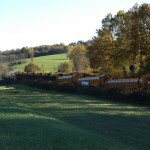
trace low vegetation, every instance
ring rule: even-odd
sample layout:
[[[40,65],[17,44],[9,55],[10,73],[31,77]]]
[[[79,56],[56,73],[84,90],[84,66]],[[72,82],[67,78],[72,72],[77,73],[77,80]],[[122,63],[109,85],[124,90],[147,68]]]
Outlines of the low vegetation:
[[[62,84],[57,83],[56,81],[52,82],[33,80],[35,81],[27,80],[21,80],[16,82],[33,87],[37,87],[43,89],[55,91],[69,93],[75,94],[74,93],[81,95],[86,95],[99,98],[101,99],[110,100],[117,102],[133,104],[135,105],[150,106],[150,89],[139,88],[137,89],[123,89],[111,88],[99,86],[95,87],[96,86],[84,86],[76,84],[72,84],[68,83]]]
[[[9,75],[10,74],[8,65],[4,63],[0,63],[0,79],[2,79],[4,77],[8,77]]]
[[[43,70],[42,69],[42,68],[37,65],[33,60],[29,65],[25,66],[24,71],[24,72],[29,73],[40,73],[45,71]]]
[[[37,149],[54,150],[60,149],[63,150],[75,150],[79,149],[86,150],[107,150],[105,149],[114,150],[147,150],[150,145],[149,137],[150,135],[149,129],[150,131],[150,112],[149,108],[128,105],[126,104],[114,103],[107,101],[100,100],[95,98],[70,94],[65,94],[53,92],[48,92],[43,90],[17,85],[13,85],[5,87],[7,86],[0,87],[0,135],[0,148],[9,150],[26,149],[33,150]]]

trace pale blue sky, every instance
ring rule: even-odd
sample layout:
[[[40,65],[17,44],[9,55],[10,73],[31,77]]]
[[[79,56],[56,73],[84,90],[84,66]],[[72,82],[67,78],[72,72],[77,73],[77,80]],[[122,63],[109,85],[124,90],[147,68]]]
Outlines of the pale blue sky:
[[[81,40],[86,41],[90,39],[95,36],[96,30],[101,27],[101,21],[108,13],[112,13],[114,15],[120,10],[128,10],[136,3],[140,4],[145,3],[150,3],[150,0],[0,0],[0,50],[14,49],[19,48],[26,46],[30,47],[34,46],[45,45],[49,45],[63,43],[67,44]]]

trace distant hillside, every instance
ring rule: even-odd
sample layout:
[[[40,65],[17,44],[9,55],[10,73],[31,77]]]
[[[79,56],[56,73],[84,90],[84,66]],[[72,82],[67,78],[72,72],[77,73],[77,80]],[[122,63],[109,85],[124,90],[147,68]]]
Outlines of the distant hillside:
[[[52,55],[37,57],[34,58],[34,61],[41,67],[43,67],[45,72],[52,72],[56,71],[59,64],[70,60],[67,58],[67,54],[55,54],[57,55]],[[23,60],[25,63],[12,66],[13,70],[16,71],[23,71],[25,66],[30,63],[31,59],[27,58],[29,59],[25,59]]]
[[[33,56],[36,57],[50,55],[66,53],[67,51],[67,46],[62,43],[59,44],[49,45],[45,45],[33,47],[27,48],[29,47],[24,47],[20,49],[15,49],[17,50],[11,49],[13,50],[0,51],[0,62],[10,62],[22,59],[30,58],[31,55],[35,55]]]

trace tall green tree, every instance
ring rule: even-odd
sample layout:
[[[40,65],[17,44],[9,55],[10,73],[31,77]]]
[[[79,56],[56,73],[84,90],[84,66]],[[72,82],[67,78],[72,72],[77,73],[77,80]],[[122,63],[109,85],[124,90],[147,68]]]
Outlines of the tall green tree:
[[[103,71],[107,71],[109,70],[111,66],[111,62],[110,58],[113,48],[113,40],[112,35],[107,29],[103,29],[101,30],[97,30],[97,32],[98,36],[93,39],[93,43],[89,48],[88,46],[88,50],[87,54],[89,58],[91,66],[95,68],[100,68],[98,67],[102,68]]]
[[[102,28],[97,30],[97,36],[95,36],[92,40],[91,45],[88,46],[88,50],[87,53],[90,61],[91,67],[97,68],[99,67],[103,68],[103,71],[107,71],[111,68],[116,69],[120,66],[121,69],[123,65],[126,65],[135,64],[141,67],[142,67],[147,58],[150,54],[150,5],[148,4],[143,4],[140,6],[136,3],[128,12],[120,11],[118,11],[116,15],[112,16],[112,14],[107,14],[107,15],[102,21]]]
[[[86,48],[85,46],[81,44],[78,44],[73,47],[68,55],[68,57],[72,60],[75,72],[76,71],[85,71],[88,66],[89,66],[89,62],[86,56]]]
[[[150,5],[148,4],[143,4],[140,6],[139,7],[136,3],[128,12],[128,22],[129,38],[130,43],[129,44],[130,54],[135,61],[141,65],[139,66],[143,66],[144,58],[148,55],[150,46]]]
[[[127,52],[128,50],[128,41],[126,37],[127,35],[126,36],[127,30],[127,28],[125,24],[126,15],[124,11],[120,11],[114,16],[113,23],[113,38],[114,46],[111,57],[112,61],[114,66],[120,66],[125,64],[127,60],[127,59],[129,56]]]
[[[143,66],[143,57],[150,55],[150,5],[146,4],[141,5],[139,8],[139,12],[138,10],[139,14],[140,28],[140,37],[141,41],[140,46],[140,55],[139,57],[140,65]]]
[[[8,65],[5,63],[0,63],[0,78],[7,77],[10,75],[10,71]]]

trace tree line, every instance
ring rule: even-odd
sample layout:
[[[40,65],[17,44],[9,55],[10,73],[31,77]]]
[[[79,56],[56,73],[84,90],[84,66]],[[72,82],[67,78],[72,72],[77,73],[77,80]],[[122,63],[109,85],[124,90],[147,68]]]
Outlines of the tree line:
[[[110,12],[102,21],[102,26],[101,28],[96,30],[97,32],[97,36],[93,37],[92,42],[92,44],[88,47],[87,48],[87,56],[90,62],[90,66],[93,68],[97,68],[101,69],[101,71],[109,73],[113,73],[115,74],[119,73],[122,67],[120,66],[124,66],[126,67],[131,65],[131,64],[136,66],[138,72],[146,71],[150,71],[150,68],[146,67],[149,65],[150,61],[150,8],[150,4],[143,4],[139,6],[140,5],[136,4],[127,12],[123,11],[118,11],[116,15],[113,16]]]
[[[145,4],[145,3],[141,5],[135,4],[131,9],[126,12],[122,10],[118,11],[116,15],[113,16],[111,13],[107,14],[105,18],[102,21],[102,27],[96,30],[97,35],[87,42],[81,43],[76,43],[78,44],[72,43],[70,46],[70,50],[68,56],[71,60],[75,71],[81,71],[86,70],[90,68],[98,70],[101,73],[105,73],[110,74],[113,76],[122,76],[123,72],[128,76],[130,75],[126,73],[130,71],[129,69],[134,67],[137,75],[145,74],[150,72],[150,4]],[[63,65],[66,66],[66,63]]]
[[[45,45],[34,47],[22,47],[24,48],[13,50],[15,49],[4,51],[0,51],[0,63],[3,62],[10,62],[23,59],[28,58],[32,57],[31,56],[31,52],[34,56],[35,57],[50,55],[55,54],[66,53],[67,51],[67,46],[65,44],[61,43],[59,44],[49,45]]]
[[[101,28],[96,30],[96,35],[92,39],[85,42],[83,41],[73,42],[66,46],[62,43],[53,45],[47,45],[30,48],[24,47],[22,49],[0,52],[0,62],[10,61],[25,58],[30,58],[52,54],[55,54],[67,52],[67,54],[71,61],[70,62],[66,62],[62,64],[58,67],[58,71],[66,72],[79,71],[90,71],[95,70],[101,73],[110,74],[115,77],[116,76],[118,77],[123,75],[129,76],[128,74],[129,68],[134,67],[136,68],[135,73],[136,71],[137,76],[150,73],[150,4],[145,3],[141,5],[136,4],[130,9],[126,12],[122,10],[118,11],[114,16],[110,13],[106,15],[106,17],[102,20],[102,24]]]

